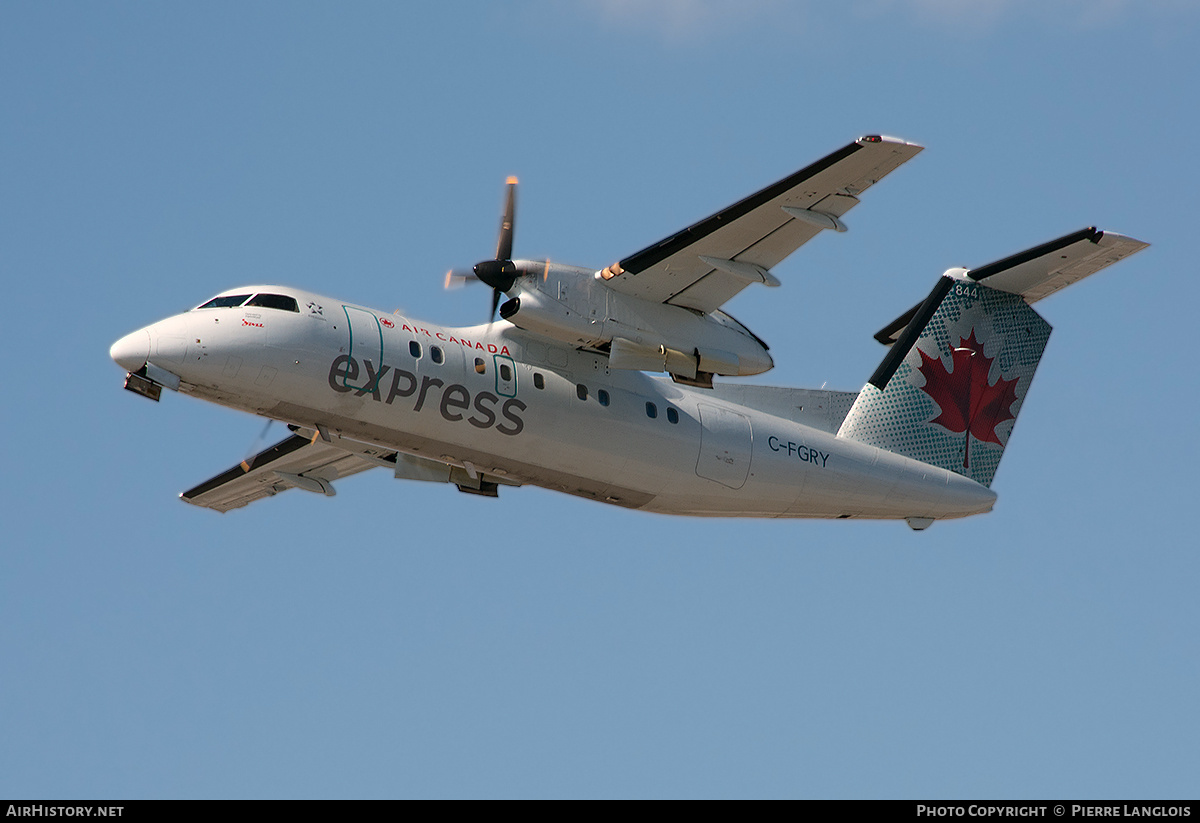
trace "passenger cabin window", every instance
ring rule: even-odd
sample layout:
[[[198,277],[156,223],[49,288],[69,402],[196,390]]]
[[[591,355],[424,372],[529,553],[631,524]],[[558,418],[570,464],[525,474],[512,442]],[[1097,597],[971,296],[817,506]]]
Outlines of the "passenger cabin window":
[[[486,373],[486,366],[485,361],[481,358],[474,358],[474,369],[477,373],[482,375]]]
[[[655,404],[651,402],[647,402],[645,405],[647,416],[652,419],[657,418],[657,408]]]
[[[510,381],[512,378],[512,370],[510,366],[503,363],[499,365],[499,370],[500,378],[504,381]]]
[[[240,306],[252,295],[248,294],[220,296],[214,298],[198,307],[200,309],[232,307]]]
[[[544,378],[541,373],[535,372],[533,378],[535,388],[540,390],[544,389]]]
[[[299,313],[299,308],[296,299],[290,296],[275,294],[262,293],[257,295],[246,304],[248,306],[253,306],[287,311]]]
[[[668,406],[666,413],[667,419],[671,424],[677,424],[679,419],[678,413],[676,409]]]
[[[442,364],[444,361],[444,355],[442,349],[436,346],[431,346],[431,359],[436,364]]]
[[[585,384],[577,384],[576,391],[577,397],[581,400],[586,401],[588,396],[588,390]]]
[[[606,390],[602,389],[598,391],[597,396],[599,404],[606,407],[610,404],[610,398],[609,394]]]
[[[409,351],[411,356],[416,359],[420,359],[422,353],[420,343],[416,341],[410,341],[409,346]]]

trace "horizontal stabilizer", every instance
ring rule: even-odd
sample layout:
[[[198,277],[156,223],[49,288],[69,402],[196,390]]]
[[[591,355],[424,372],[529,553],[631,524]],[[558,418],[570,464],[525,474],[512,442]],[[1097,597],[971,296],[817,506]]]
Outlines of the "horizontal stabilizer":
[[[960,279],[970,279],[995,290],[1021,296],[1029,305],[1065,287],[1101,270],[1144,248],[1150,244],[1113,232],[1106,232],[1089,227],[976,269],[951,271],[947,273]],[[895,343],[920,309],[918,304],[876,334],[875,338],[886,346]]]

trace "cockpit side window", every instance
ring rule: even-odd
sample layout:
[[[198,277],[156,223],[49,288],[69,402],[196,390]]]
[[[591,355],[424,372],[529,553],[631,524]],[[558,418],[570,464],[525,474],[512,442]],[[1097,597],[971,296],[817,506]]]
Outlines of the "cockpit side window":
[[[252,295],[248,294],[240,294],[238,295],[229,295],[216,297],[198,307],[200,309],[232,307],[240,306]]]
[[[299,313],[299,309],[298,304],[295,298],[284,295],[264,293],[260,293],[247,303],[246,306],[251,306],[275,309]]]

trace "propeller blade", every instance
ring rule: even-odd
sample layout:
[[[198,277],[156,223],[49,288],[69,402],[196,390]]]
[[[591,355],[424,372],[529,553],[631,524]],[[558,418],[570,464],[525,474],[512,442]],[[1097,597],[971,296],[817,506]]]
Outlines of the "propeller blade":
[[[256,439],[252,442],[244,460],[240,464],[244,471],[249,471],[252,467],[251,460],[261,449],[263,443],[268,433],[274,422],[274,419],[268,419],[264,427]]]
[[[461,288],[473,282],[478,282],[478,278],[472,270],[451,269],[446,272],[444,283],[445,290],[453,290]]]
[[[495,259],[478,262],[470,271],[451,269],[445,276],[444,285],[446,289],[458,288],[474,280],[481,281],[492,288],[492,302],[489,323],[494,321],[503,294],[513,288],[518,277],[530,272],[518,269],[512,258],[514,235],[517,177],[509,176],[506,182],[507,187]]]
[[[507,190],[505,206],[501,224],[495,260],[511,260],[512,256],[514,228],[515,224],[515,198],[517,182],[516,176],[507,177]]]

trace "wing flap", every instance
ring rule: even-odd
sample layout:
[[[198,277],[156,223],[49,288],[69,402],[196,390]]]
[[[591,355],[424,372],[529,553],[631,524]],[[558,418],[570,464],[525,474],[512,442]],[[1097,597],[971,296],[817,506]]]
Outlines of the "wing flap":
[[[748,284],[745,280],[707,264],[702,257],[732,260],[770,269],[822,230],[819,225],[790,215],[784,207],[839,217],[859,202],[856,196],[923,149],[919,146],[888,137],[865,137],[709,217],[605,269],[609,287],[634,297],[678,305],[704,312],[716,309]]]

